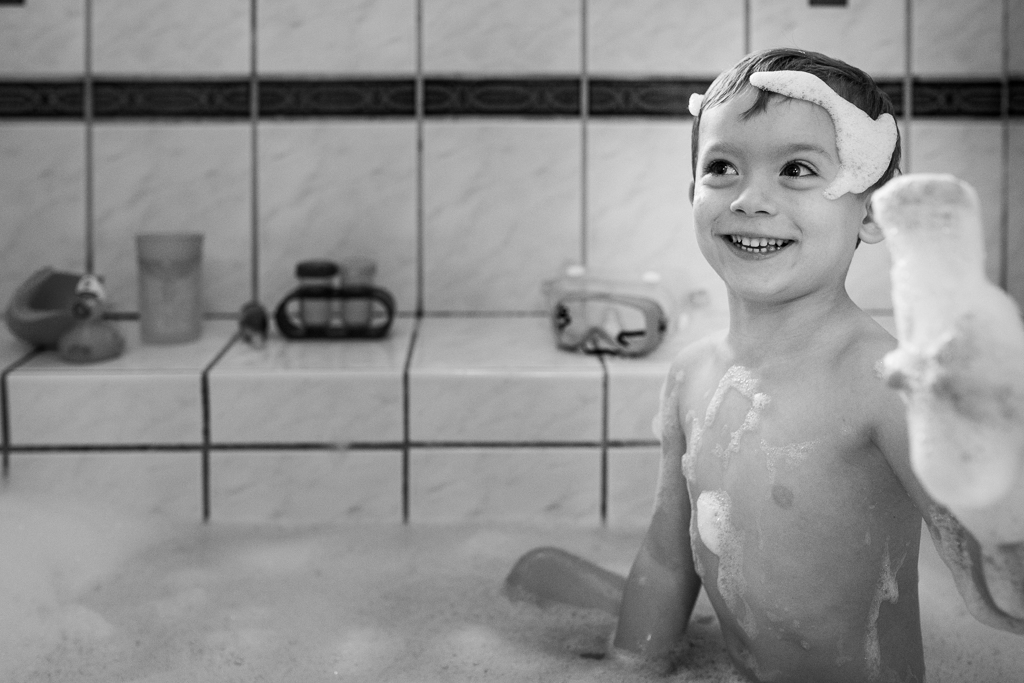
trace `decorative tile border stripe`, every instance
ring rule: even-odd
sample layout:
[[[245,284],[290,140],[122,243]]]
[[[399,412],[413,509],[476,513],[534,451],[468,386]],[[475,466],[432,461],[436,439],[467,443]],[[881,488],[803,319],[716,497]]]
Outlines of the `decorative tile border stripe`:
[[[590,79],[589,85],[590,114],[594,116],[654,117],[688,117],[688,103],[691,93],[704,94],[712,80],[684,80],[663,78],[642,80],[632,79]]]
[[[92,83],[94,115],[98,118],[240,119],[250,117],[250,82],[246,79],[165,79],[99,78]],[[424,82],[424,114],[430,117],[496,116],[507,117],[576,117],[581,115],[581,78],[509,78],[427,77]],[[260,116],[270,118],[339,117],[415,117],[415,79],[406,77],[371,79],[321,78],[284,79],[269,78],[259,82]],[[686,118],[689,94],[707,90],[709,79],[635,78],[595,78],[588,80],[589,114],[598,117],[637,117]],[[85,115],[83,79],[0,79],[0,119],[82,119]],[[1003,84],[997,80],[915,80],[913,84],[913,117],[999,118],[1003,110]],[[1009,116],[1024,117],[1024,79],[1012,79],[1009,83]],[[889,95],[898,114],[902,116],[904,84],[901,80],[879,80],[880,88]]]
[[[579,116],[581,112],[580,80],[571,78],[515,79],[428,78],[425,82],[425,115],[430,116],[539,116],[544,117]]]
[[[125,79],[111,80],[95,80],[93,85],[94,97],[94,113],[97,118],[200,118],[205,119],[248,118],[250,114],[250,83],[245,80],[174,80],[142,81]]]
[[[330,80],[294,80],[266,80],[259,83],[260,115],[266,117],[368,117],[415,116],[415,83],[413,79],[352,80],[338,79]]]
[[[896,117],[904,116],[904,83],[900,80],[875,79],[880,90],[888,96],[894,108]]]
[[[989,118],[1001,116],[1002,84],[998,81],[923,81],[915,80],[913,86],[913,117],[978,117]]]
[[[80,80],[22,81],[0,81],[0,118],[68,118],[79,119],[84,116],[84,83]]]
[[[1011,80],[1009,84],[1009,116],[1014,117],[1024,117],[1024,80]]]

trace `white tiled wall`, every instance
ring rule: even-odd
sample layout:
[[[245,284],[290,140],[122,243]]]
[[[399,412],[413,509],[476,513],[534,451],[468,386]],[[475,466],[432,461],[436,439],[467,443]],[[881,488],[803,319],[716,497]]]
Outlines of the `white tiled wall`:
[[[863,0],[847,3],[843,6],[812,6],[804,0],[752,0],[750,4],[751,12],[751,50],[758,50],[771,47],[798,47],[825,53],[855,65],[876,77],[901,77],[905,72],[905,40],[906,24],[902,6],[890,0]]]
[[[428,118],[421,128],[409,119],[260,121],[255,138],[246,121],[95,121],[88,156],[84,123],[0,123],[2,229],[0,300],[42,262],[81,268],[90,249],[120,311],[134,311],[134,265],[129,244],[135,231],[190,228],[205,233],[209,310],[229,315],[253,295],[272,305],[291,282],[295,261],[314,251],[337,258],[357,253],[379,259],[379,282],[396,293],[401,310],[436,312],[539,310],[538,282],[569,260],[589,259],[629,270],[656,266],[674,284],[715,290],[720,285],[691,245],[688,229],[686,121],[476,118]],[[7,77],[81,76],[85,69],[86,17],[91,16],[89,61],[94,77],[211,78],[285,77],[308,78],[460,75],[474,77],[581,76],[709,78],[736,61],[745,50],[783,44],[823,49],[884,78],[904,78],[908,54],[914,76],[998,78],[1003,74],[1003,0],[914,0],[910,3],[860,0],[843,7],[811,7],[806,0],[558,1],[403,0],[167,1],[50,0],[0,8],[0,75]],[[1000,263],[1004,231],[1015,244],[1021,219],[995,211],[1011,193],[990,153],[989,130],[998,120],[903,121],[905,137],[923,145],[910,156],[928,168],[934,146],[963,146],[956,170],[996,168],[998,182],[987,172],[965,173],[986,199],[991,263]],[[859,257],[850,286],[859,302],[872,309],[888,308],[886,257]],[[1009,73],[1022,74],[1018,36],[1024,11],[1019,0],[1007,0]],[[981,145],[961,145],[980,136]]]
[[[257,62],[260,72],[270,74],[366,74],[409,73],[415,71],[416,55],[416,0],[268,0],[257,0],[255,4],[257,16]]]
[[[108,485],[145,508],[153,491],[160,509],[199,511],[202,447],[207,445],[214,520],[462,519],[552,519],[593,523],[604,505],[610,525],[643,524],[649,511],[657,460],[648,425],[673,345],[642,361],[606,360],[555,352],[543,320],[518,314],[544,310],[539,283],[574,260],[631,274],[657,268],[676,292],[707,289],[712,304],[689,331],[706,331],[723,322],[724,290],[695,247],[689,214],[689,119],[473,118],[401,118],[196,121],[0,120],[0,302],[40,265],[80,272],[91,258],[119,312],[135,311],[134,232],[182,230],[203,232],[206,305],[211,313],[232,314],[253,295],[271,307],[294,285],[294,263],[313,256],[369,255],[378,261],[378,282],[394,293],[402,312],[515,314],[504,318],[452,317],[402,318],[390,339],[362,346],[274,341],[261,353],[231,341],[233,322],[210,320],[197,344],[156,348],[138,344],[136,323],[122,321],[130,351],[115,362],[73,369],[45,353],[6,373],[8,415],[3,436],[13,479],[40,486]],[[0,7],[0,78],[81,78],[89,64],[95,77],[195,78],[512,77],[712,77],[751,49],[783,44],[824,50],[890,80],[913,76],[999,79],[1005,32],[1009,74],[1024,77],[1024,0],[851,0],[845,8],[810,7],[806,0],[522,0],[229,0],[212,4],[195,0],[30,0],[23,5]],[[1024,131],[1018,119],[903,120],[909,171],[952,171],[974,184],[982,197],[991,277],[1006,269],[1008,289],[1024,302]],[[890,306],[885,245],[859,248],[847,283],[856,302],[883,314]],[[0,361],[4,370],[23,359],[26,351],[0,329]],[[104,444],[125,449],[114,454],[80,449]],[[333,446],[351,442],[376,445],[366,450]],[[144,444],[185,450],[133,451]]]
[[[514,3],[498,0],[422,0],[423,34],[423,65],[426,72],[441,74],[562,74],[579,72],[581,64],[581,29],[579,0],[520,0]]]
[[[296,286],[294,264],[305,259],[328,258],[340,261],[353,253],[372,258],[377,262],[377,278],[395,297],[400,310],[414,310],[416,303],[416,129],[412,122],[273,121],[259,124],[260,300],[277,303]]]
[[[615,0],[588,0],[586,4],[587,20],[587,70],[596,75],[674,75],[684,72],[691,75],[711,78],[738,61],[744,55],[744,0],[722,0],[715,2],[696,0],[636,0],[626,3]]]
[[[94,131],[94,243],[96,272],[103,274],[111,305],[118,311],[138,310],[134,234],[141,232],[196,232],[204,234],[202,284],[207,311],[235,313],[249,297],[250,229],[251,184],[250,179],[250,134],[247,125],[235,123],[131,122],[99,124]]]
[[[427,122],[424,132],[424,271],[425,305],[429,311],[543,311],[544,305],[539,282],[560,273],[566,264],[580,261],[581,210],[580,191],[581,138],[579,124],[570,122],[491,121]]]
[[[171,75],[204,73],[241,75],[250,73],[249,47],[250,0],[222,0],[212,3],[201,0],[136,0],[126,3],[116,0],[90,0],[92,5],[93,68],[100,74],[152,74]]]

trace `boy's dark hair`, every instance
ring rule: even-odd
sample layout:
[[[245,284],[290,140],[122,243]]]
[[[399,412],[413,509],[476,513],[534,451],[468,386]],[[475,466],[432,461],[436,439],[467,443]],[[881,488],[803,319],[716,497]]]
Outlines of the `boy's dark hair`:
[[[708,108],[726,101],[749,88],[757,89],[757,100],[743,115],[745,119],[764,111],[771,99],[786,97],[776,93],[756,88],[749,83],[750,75],[757,72],[790,70],[810,73],[818,77],[842,97],[864,111],[874,120],[885,112],[895,116],[895,109],[890,99],[865,72],[842,61],[820,53],[787,48],[774,48],[750,54],[715,79],[704,95],[701,111],[694,119],[691,138],[692,170],[695,178],[701,114]],[[901,148],[899,131],[897,125],[897,141],[888,166],[881,178],[868,189],[875,190],[900,172]]]

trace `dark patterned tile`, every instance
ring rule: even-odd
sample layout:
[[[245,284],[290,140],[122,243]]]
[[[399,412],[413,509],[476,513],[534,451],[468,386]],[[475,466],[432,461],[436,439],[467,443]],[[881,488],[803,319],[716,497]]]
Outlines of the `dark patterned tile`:
[[[84,84],[80,81],[8,81],[0,82],[0,118],[82,118],[84,114]]]
[[[1024,80],[1011,80],[1009,83],[1009,115],[1012,117],[1024,117]]]
[[[889,98],[894,108],[896,117],[902,116],[904,112],[903,99],[903,95],[904,91],[903,82],[899,80],[894,80],[876,79],[876,83],[881,91]]]
[[[415,83],[413,79],[329,80],[287,80],[266,80],[259,83],[260,115],[264,117],[370,117],[415,116]]]
[[[685,80],[661,78],[659,79],[594,79],[589,82],[589,106],[591,116],[630,117],[689,117],[688,104],[690,95],[694,93],[703,94],[712,82],[708,80]]]
[[[955,118],[966,117],[997,118],[1001,116],[1002,88],[1000,81],[932,81],[914,80],[913,85],[913,117],[946,117]]]
[[[94,82],[94,115],[99,118],[200,118],[205,119],[248,118],[250,114],[250,83],[244,80],[164,80],[144,81],[132,79],[102,79]]]
[[[93,113],[100,118],[193,118],[205,119],[246,118],[250,116],[250,82],[240,79],[158,79],[100,78],[93,83]],[[580,80],[573,78],[521,78],[489,79],[459,78],[427,78],[424,83],[424,109],[427,116],[483,116],[572,117],[581,115]],[[414,78],[377,79],[269,79],[259,82],[260,115],[267,118],[416,116]],[[589,81],[589,114],[596,117],[688,117],[689,95],[707,91],[710,80],[659,78],[597,78]],[[1002,115],[1003,85],[997,80],[913,80],[913,117],[998,118]],[[82,118],[85,114],[83,81],[64,79],[0,79],[0,118]],[[1014,79],[1009,82],[1009,116],[1024,117],[1024,80]],[[898,115],[903,115],[904,83],[899,80],[878,80],[879,86],[891,100]]]
[[[425,83],[425,114],[429,116],[536,116],[545,117],[578,116],[581,109],[580,80],[570,78],[534,78],[482,79],[428,78]]]

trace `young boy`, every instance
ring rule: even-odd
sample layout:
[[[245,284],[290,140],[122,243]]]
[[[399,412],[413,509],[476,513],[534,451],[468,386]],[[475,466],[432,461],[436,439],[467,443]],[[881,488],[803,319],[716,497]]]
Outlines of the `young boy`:
[[[883,239],[868,209],[871,193],[898,172],[900,149],[891,103],[864,72],[822,55],[794,50],[773,50],[751,55],[717,78],[693,110],[691,203],[699,248],[728,287],[729,330],[685,348],[674,361],[664,387],[659,420],[663,453],[653,519],[627,580],[616,578],[580,559],[546,548],[525,555],[507,579],[510,592],[618,611],[612,651],[663,671],[678,665],[678,649],[702,584],[716,612],[730,657],[741,672],[752,681],[924,681],[924,670],[917,590],[918,551],[922,515],[975,616],[991,625],[1024,633],[1024,624],[998,608],[985,586],[980,547],[947,512],[928,497],[910,469],[904,404],[880,375],[880,360],[896,346],[894,340],[850,299],[843,284],[857,245]]]

